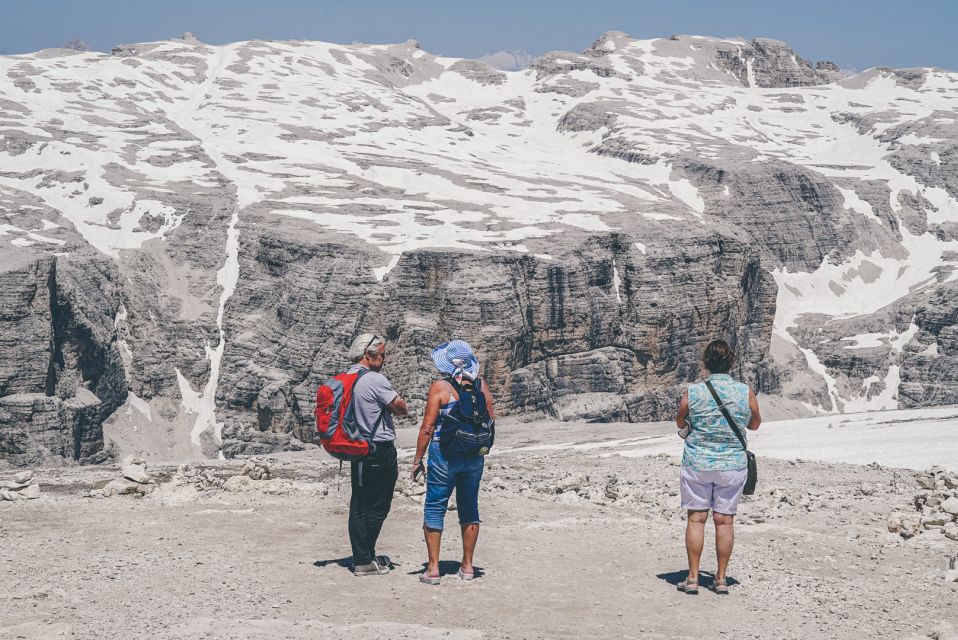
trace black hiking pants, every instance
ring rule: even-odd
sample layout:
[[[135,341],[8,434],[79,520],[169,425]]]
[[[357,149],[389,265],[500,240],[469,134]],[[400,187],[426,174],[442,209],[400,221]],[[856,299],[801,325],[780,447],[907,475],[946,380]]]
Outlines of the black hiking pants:
[[[398,474],[397,453],[393,442],[376,443],[376,452],[364,460],[351,462],[351,495],[348,527],[354,565],[370,564],[376,555],[376,544],[383,524],[390,510]]]

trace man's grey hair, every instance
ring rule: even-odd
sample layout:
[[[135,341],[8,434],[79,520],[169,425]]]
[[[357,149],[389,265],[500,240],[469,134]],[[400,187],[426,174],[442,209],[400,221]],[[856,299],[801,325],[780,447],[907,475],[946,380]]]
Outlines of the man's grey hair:
[[[348,355],[351,362],[356,363],[360,361],[365,354],[371,357],[377,355],[380,345],[385,344],[385,339],[377,334],[371,333],[363,333],[354,339],[349,350]]]

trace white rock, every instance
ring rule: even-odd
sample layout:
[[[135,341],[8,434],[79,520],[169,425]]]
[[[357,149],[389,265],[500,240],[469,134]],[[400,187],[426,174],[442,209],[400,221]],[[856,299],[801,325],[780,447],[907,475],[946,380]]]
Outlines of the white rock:
[[[39,483],[35,483],[22,490],[18,492],[20,496],[24,499],[38,499],[41,494]]]
[[[132,455],[128,455],[123,460],[121,464],[121,473],[123,477],[137,483],[146,483],[150,481],[145,461]]]
[[[563,504],[576,504],[582,501],[582,500],[575,491],[570,491],[559,494],[556,498],[556,502]]]
[[[105,497],[109,497],[117,495],[133,494],[138,492],[139,483],[123,478],[116,478],[103,487],[102,492]]]
[[[951,497],[946,500],[940,505],[940,509],[945,512],[954,515],[958,515],[958,497]]]
[[[243,475],[248,476],[254,480],[266,480],[270,479],[269,467],[257,458],[252,458],[245,462],[245,463],[241,473]]]
[[[231,492],[245,492],[251,490],[253,482],[251,478],[245,475],[236,475],[227,479],[223,486],[224,490]]]
[[[18,484],[28,484],[33,476],[33,470],[27,470],[16,473],[14,477],[14,482]]]
[[[951,522],[951,518],[946,514],[939,513],[936,514],[925,516],[921,518],[920,523],[925,529],[935,528],[944,526],[946,524]]]

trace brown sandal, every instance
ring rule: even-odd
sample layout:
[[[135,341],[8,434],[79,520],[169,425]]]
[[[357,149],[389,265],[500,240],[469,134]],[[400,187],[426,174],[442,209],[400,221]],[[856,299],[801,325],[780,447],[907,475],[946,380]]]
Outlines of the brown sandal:
[[[676,585],[677,589],[682,592],[686,593],[688,595],[697,595],[699,587],[698,588],[697,580],[692,580],[686,579]]]

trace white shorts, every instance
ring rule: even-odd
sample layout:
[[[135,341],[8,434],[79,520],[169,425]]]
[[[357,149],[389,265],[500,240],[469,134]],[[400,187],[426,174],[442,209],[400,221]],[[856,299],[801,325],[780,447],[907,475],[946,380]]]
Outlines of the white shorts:
[[[697,471],[682,466],[680,478],[682,508],[687,510],[700,511],[712,511],[725,515],[734,515],[747,479],[747,469],[724,471]]]

